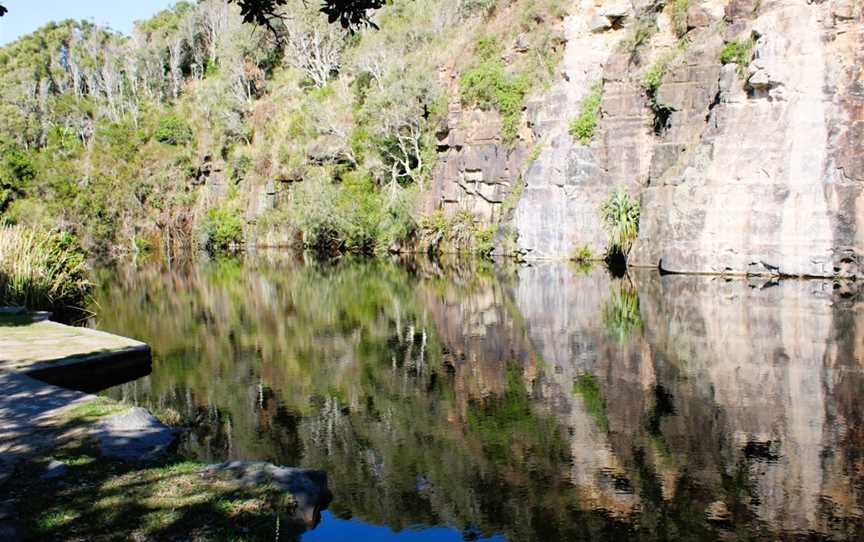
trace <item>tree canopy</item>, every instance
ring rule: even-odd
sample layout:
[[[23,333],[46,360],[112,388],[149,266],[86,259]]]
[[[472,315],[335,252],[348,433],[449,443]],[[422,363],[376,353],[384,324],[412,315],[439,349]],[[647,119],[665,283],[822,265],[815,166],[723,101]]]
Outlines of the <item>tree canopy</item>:
[[[322,0],[322,5],[319,11],[327,16],[329,23],[339,22],[342,27],[350,31],[358,27],[365,25],[377,28],[369,17],[369,12],[379,9],[385,5],[385,0]],[[282,19],[281,9],[287,4],[289,0],[228,0],[237,4],[240,8],[244,23],[254,23],[274,30],[270,22],[274,19]]]
[[[343,28],[350,30],[365,25],[378,28],[369,18],[369,12],[379,9],[385,5],[385,0],[322,0],[322,5],[319,11],[327,16],[329,23],[339,22]],[[238,5],[241,10],[241,15],[245,23],[255,23],[270,28],[270,21],[275,18],[282,18],[279,9],[287,4],[287,0],[230,0]],[[0,3],[0,16],[4,15],[9,11]]]

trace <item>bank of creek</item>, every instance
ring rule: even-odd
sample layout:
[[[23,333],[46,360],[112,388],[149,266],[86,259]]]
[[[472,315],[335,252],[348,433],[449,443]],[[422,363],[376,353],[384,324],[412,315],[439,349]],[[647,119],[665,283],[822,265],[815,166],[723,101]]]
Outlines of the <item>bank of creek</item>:
[[[35,539],[87,539],[95,520],[106,538],[193,536],[318,540],[634,540],[805,539],[860,540],[864,533],[864,300],[859,282],[675,275],[636,270],[616,279],[603,268],[551,262],[517,265],[511,263],[356,260],[321,264],[278,251],[188,265],[126,265],[99,270],[91,327],[147,342],[152,348],[152,373],[101,391],[97,406],[76,414],[91,423],[129,407],[143,407],[181,431],[178,445],[164,457],[139,466],[102,457],[87,439],[65,443],[52,457],[66,469],[60,476],[46,478],[37,468],[7,483],[19,500],[19,521]],[[255,484],[232,485],[225,476],[209,477],[202,467],[229,461],[266,470],[259,462],[324,471],[332,500],[287,519],[279,513],[298,504],[280,504]]]

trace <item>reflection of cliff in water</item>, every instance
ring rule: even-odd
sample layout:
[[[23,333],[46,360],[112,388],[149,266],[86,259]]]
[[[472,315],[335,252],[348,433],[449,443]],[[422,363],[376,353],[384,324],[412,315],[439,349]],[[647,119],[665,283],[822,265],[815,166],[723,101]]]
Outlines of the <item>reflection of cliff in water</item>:
[[[334,513],[392,526],[448,524],[472,533],[503,532],[512,540],[603,539],[638,535],[646,539],[715,539],[727,531],[770,538],[780,531],[821,533],[851,539],[861,534],[864,455],[861,304],[859,291],[829,282],[789,281],[773,283],[636,273],[614,280],[601,270],[584,273],[561,263],[527,267],[451,266],[416,260],[403,265],[382,262],[302,263],[287,259],[251,258],[244,265],[230,260],[170,272],[149,267],[109,281],[99,300],[100,313],[113,316],[100,327],[145,339],[154,346],[154,374],[113,392],[148,406],[165,409],[194,428],[186,447],[203,459],[246,458],[326,469],[335,495]]]

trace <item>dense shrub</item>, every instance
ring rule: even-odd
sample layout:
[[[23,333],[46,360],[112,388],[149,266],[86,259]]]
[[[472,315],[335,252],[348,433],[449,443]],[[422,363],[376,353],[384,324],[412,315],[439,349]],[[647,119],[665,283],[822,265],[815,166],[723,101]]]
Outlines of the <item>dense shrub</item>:
[[[495,226],[484,227],[481,221],[476,216],[466,209],[460,210],[451,215],[445,214],[443,210],[439,209],[421,219],[419,226],[420,237],[429,252],[436,253],[470,253],[483,257],[490,256],[494,248]]]
[[[0,305],[24,306],[32,310],[49,310],[60,312],[83,308],[91,285],[86,278],[85,255],[72,233],[49,233],[43,230],[18,226],[0,226]]]
[[[304,245],[319,253],[334,253],[340,251],[371,253],[384,251],[412,236],[416,227],[411,212],[412,190],[396,187],[392,189],[380,190],[370,176],[364,172],[352,171],[342,175],[341,182],[335,183],[326,178],[312,179],[297,187],[292,204],[290,215],[294,226],[303,233]]]
[[[158,127],[154,134],[154,138],[160,142],[172,145],[178,145],[188,143],[192,138],[192,131],[187,123],[175,115],[169,115],[160,119]]]
[[[638,234],[640,211],[640,206],[639,202],[631,198],[627,192],[617,189],[600,207],[601,218],[608,237],[607,254],[612,255],[619,255],[626,256]]]
[[[242,245],[244,221],[239,211],[229,203],[209,209],[201,226],[206,241],[205,245],[208,251],[215,252],[238,249]]]
[[[34,178],[36,174],[35,168],[26,153],[17,147],[10,145],[0,145],[0,213],[3,213],[14,200],[21,196]]]
[[[603,85],[602,81],[595,84],[592,88],[589,95],[583,100],[580,106],[580,114],[571,122],[569,131],[571,135],[585,145],[589,144],[593,138],[600,119]]]

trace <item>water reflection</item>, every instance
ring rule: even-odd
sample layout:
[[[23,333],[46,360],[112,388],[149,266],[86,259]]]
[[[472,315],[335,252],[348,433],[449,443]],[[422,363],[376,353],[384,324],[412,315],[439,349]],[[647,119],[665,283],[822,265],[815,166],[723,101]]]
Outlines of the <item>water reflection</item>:
[[[770,539],[803,537],[857,540],[864,535],[864,369],[864,305],[860,286],[826,281],[756,281],[634,273],[615,280],[599,269],[585,272],[561,263],[526,266],[366,261],[317,264],[276,253],[168,270],[156,266],[103,272],[97,327],[147,340],[155,350],[151,376],[113,389],[113,395],[153,408],[168,409],[193,428],[184,447],[202,460],[255,459],[327,470],[335,499],[330,509],[332,525],[310,532],[309,539],[340,539],[359,524],[416,535],[418,527],[446,526],[441,538],[532,540],[716,540],[720,538]]]

